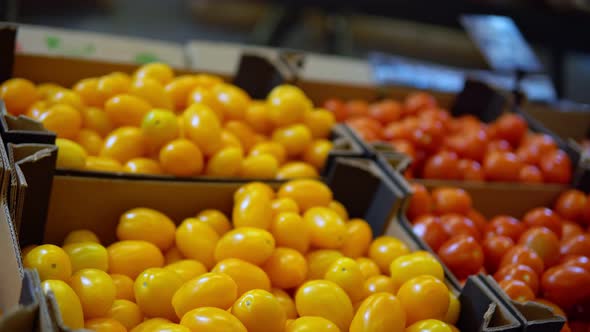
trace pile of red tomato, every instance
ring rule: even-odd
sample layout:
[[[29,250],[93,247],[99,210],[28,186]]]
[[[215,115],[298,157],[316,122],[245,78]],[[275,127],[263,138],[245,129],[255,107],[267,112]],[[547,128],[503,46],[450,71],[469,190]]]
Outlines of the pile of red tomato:
[[[442,187],[429,191],[420,184],[412,184],[414,193],[407,210],[407,217],[411,221],[414,232],[436,252],[443,263],[461,280],[480,272],[492,274],[501,287],[511,299],[518,301],[537,301],[555,308],[556,312],[574,320],[584,319],[590,311],[590,233],[588,227],[590,223],[590,198],[578,190],[569,190],[562,193],[551,208],[539,207],[530,210],[520,219],[506,215],[498,215],[489,220],[472,207],[472,199],[466,191],[458,188]],[[582,326],[582,322],[573,322],[577,326]],[[563,331],[567,331],[570,327],[566,325]]]
[[[417,92],[407,96],[403,102],[387,99],[369,104],[362,100],[353,100],[346,102],[336,99],[326,100],[324,107],[333,112],[337,121],[346,123],[356,131],[366,142],[387,141],[398,151],[409,155],[413,160],[411,168],[406,175],[412,177],[438,179],[540,183],[569,183],[572,175],[572,162],[566,153],[558,148],[555,142],[550,136],[530,133],[526,121],[517,114],[504,114],[488,125],[471,115],[452,117],[448,111],[440,107],[433,96],[424,92]]]

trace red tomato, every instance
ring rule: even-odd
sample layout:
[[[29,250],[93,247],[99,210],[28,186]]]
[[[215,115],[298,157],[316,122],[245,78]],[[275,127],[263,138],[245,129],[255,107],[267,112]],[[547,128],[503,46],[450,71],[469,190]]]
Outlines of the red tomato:
[[[348,115],[346,110],[345,105],[340,99],[332,98],[334,99],[329,99],[325,101],[323,107],[333,113],[335,118],[337,122],[342,122],[347,119]]]
[[[406,98],[404,102],[404,114],[415,114],[422,110],[431,108],[435,108],[437,105],[436,99],[431,95],[425,92],[416,92],[409,94]]]
[[[522,245],[516,245],[509,249],[506,253],[502,259],[500,263],[500,268],[501,268],[507,265],[516,264],[520,264],[525,265],[530,267],[540,276],[543,272],[544,268],[544,264],[542,259],[531,249]]]
[[[519,158],[514,153],[508,152],[500,152],[496,151],[490,153],[485,156],[483,163],[484,174],[486,175],[486,179],[494,181],[506,181],[510,182],[519,180],[520,172],[523,165]]]
[[[398,140],[394,140],[390,141],[390,144],[396,152],[397,152],[405,154],[414,160],[416,159],[416,151],[413,145],[410,141],[401,139],[396,139]]]
[[[518,280],[523,282],[527,284],[533,292],[535,294],[537,294],[539,290],[539,277],[535,271],[530,267],[525,265],[511,264],[512,265],[507,265],[498,270],[494,275],[494,279],[499,282],[503,280]]]
[[[412,131],[410,139],[414,145],[418,148],[428,151],[433,152],[437,151],[442,144],[444,139],[444,134],[445,134],[443,126],[440,121],[432,120],[425,120],[421,121],[418,128]]]
[[[516,153],[519,158],[525,163],[534,165],[538,165],[540,160],[541,156],[557,149],[555,142],[550,136],[542,134],[534,134],[529,136],[522,142],[521,146],[517,149]]]
[[[519,175],[519,181],[525,183],[542,183],[544,182],[543,175],[541,171],[537,166],[531,165],[526,165],[521,168]]]
[[[472,220],[480,232],[480,234],[483,234],[488,224],[487,220],[481,213],[474,209],[472,209],[466,213],[465,216]]]
[[[409,220],[413,220],[423,215],[430,213],[432,209],[433,203],[432,199],[427,189],[423,185],[414,183],[410,185],[413,192],[407,209],[406,214]]]
[[[482,160],[486,152],[487,142],[487,135],[484,129],[479,129],[473,131],[448,137],[445,141],[445,145],[448,149],[457,153],[460,157],[480,161]]]
[[[511,238],[514,242],[518,241],[519,237],[526,229],[524,225],[517,219],[510,216],[501,215],[495,217],[491,219],[486,228],[486,233],[490,233]]]
[[[436,251],[449,239],[449,235],[447,234],[439,218],[438,217],[430,216],[431,217],[422,218],[418,221],[413,224],[413,232],[425,242],[435,251]]]
[[[433,209],[436,214],[454,213],[465,214],[472,208],[472,200],[470,196],[467,192],[459,188],[442,187],[432,190]]]
[[[589,200],[587,196],[587,200],[584,209],[584,213],[582,221],[586,224],[590,224],[590,198]]]
[[[457,235],[452,237],[439,248],[438,254],[442,262],[455,274],[457,278],[462,279],[468,276],[479,272],[479,271],[483,266],[484,261],[483,250],[473,237],[466,235]]]
[[[394,122],[389,124],[384,128],[383,133],[383,137],[387,140],[410,140],[412,136],[413,128],[408,125],[404,122]]]
[[[499,283],[500,288],[508,295],[508,297],[515,301],[522,302],[530,301],[534,299],[535,295],[528,285],[522,281],[518,280],[504,280]]]
[[[561,217],[572,221],[581,222],[584,216],[584,211],[586,204],[587,200],[586,195],[582,192],[578,190],[571,189],[562,193],[557,200],[555,204],[554,209]]]
[[[373,142],[380,141],[381,137],[377,133],[366,127],[363,127],[359,128],[353,128],[361,139],[367,142]]]
[[[353,128],[358,129],[365,128],[370,130],[377,134],[380,137],[382,134],[383,129],[381,124],[377,121],[369,117],[360,116],[346,120],[346,124]]]
[[[461,159],[458,165],[460,172],[462,175],[462,179],[468,181],[484,181],[485,179],[484,173],[480,165],[477,161],[468,159]]]
[[[486,147],[486,153],[494,152],[498,151],[499,152],[511,152],[512,148],[509,142],[505,140],[493,140],[489,142],[488,143]]]
[[[566,184],[570,182],[572,177],[572,165],[571,161],[569,157],[564,151],[560,150],[555,150],[543,155],[542,155],[540,160],[539,165],[544,177],[545,181],[551,183],[555,183]]]
[[[530,228],[535,227],[545,227],[549,229],[553,232],[560,238],[561,236],[561,218],[552,210],[548,208],[540,207],[539,208],[535,208],[526,213],[523,219],[523,223]]]
[[[396,121],[401,117],[402,110],[402,106],[398,101],[387,99],[380,102],[373,104],[369,106],[368,114],[374,119],[385,125],[391,122]]]
[[[512,114],[502,114],[492,125],[494,134],[494,138],[499,139],[503,139],[509,142],[513,146],[518,146],[529,128],[526,122],[520,115]]]
[[[581,234],[583,235],[578,235],[571,238],[562,243],[560,250],[561,255],[579,255],[583,256],[590,257],[590,234]]]
[[[447,179],[451,180],[456,179],[461,179],[462,175],[459,169],[459,161],[458,157],[455,153],[446,151],[441,151],[429,158],[426,162],[424,166],[423,173],[423,177],[427,179]]]
[[[577,266],[582,268],[588,272],[590,273],[590,258],[585,256],[570,255],[565,257],[561,265],[566,266]]]
[[[560,245],[559,238],[552,231],[545,227],[533,227],[524,232],[521,236],[518,243],[519,245],[523,245],[535,251],[543,261],[546,269],[558,263],[560,256]]]
[[[541,282],[541,287],[545,298],[555,303],[566,311],[576,304],[584,302],[590,298],[590,273],[580,267],[574,266],[560,266],[558,265],[547,270],[543,275]]]
[[[345,108],[347,112],[348,118],[350,118],[362,116],[367,116],[368,114],[368,104],[365,100],[355,99],[356,100],[351,100],[346,103]]]
[[[480,240],[481,236],[478,229],[474,222],[470,219],[462,215],[454,213],[448,213],[450,214],[445,214],[440,217],[441,224],[442,224],[445,230],[450,237],[457,235],[468,235]]]
[[[511,238],[503,236],[492,235],[494,236],[487,237],[483,242],[482,247],[485,258],[484,265],[486,269],[490,273],[494,273],[498,269],[501,260],[504,255],[514,244]]]
[[[472,115],[464,115],[459,117],[451,119],[449,126],[449,130],[453,133],[459,133],[464,131],[468,128],[481,128],[481,121],[476,117]]]
[[[565,221],[562,221],[562,232],[561,241],[564,242],[569,239],[578,235],[580,235],[584,233],[584,231],[582,227],[576,223],[567,220],[563,220]]]

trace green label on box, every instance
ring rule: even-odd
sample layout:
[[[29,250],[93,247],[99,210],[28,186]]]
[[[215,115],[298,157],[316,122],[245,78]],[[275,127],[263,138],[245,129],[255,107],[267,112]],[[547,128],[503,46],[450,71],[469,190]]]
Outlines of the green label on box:
[[[84,45],[80,48],[76,49],[68,49],[63,47],[62,41],[60,37],[51,35],[47,35],[45,39],[47,48],[50,52],[51,51],[57,52],[64,55],[75,56],[88,56],[93,54],[96,52],[96,48],[94,44],[90,43]]]

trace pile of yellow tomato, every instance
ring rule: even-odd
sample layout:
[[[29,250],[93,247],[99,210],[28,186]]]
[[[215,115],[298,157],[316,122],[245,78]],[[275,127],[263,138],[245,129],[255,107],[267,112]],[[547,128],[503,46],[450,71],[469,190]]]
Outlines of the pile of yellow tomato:
[[[305,332],[369,331],[374,332],[445,332],[458,331],[453,325],[458,319],[460,307],[457,297],[445,285],[442,265],[427,252],[411,252],[404,242],[389,236],[373,237],[369,224],[363,219],[349,219],[346,207],[333,199],[331,190],[324,183],[311,179],[297,179],[285,183],[276,192],[264,183],[255,182],[244,185],[235,194],[231,219],[218,210],[205,210],[177,225],[165,215],[155,210],[139,207],[121,214],[116,231],[118,241],[106,246],[90,230],[76,230],[67,235],[61,247],[51,244],[23,248],[24,266],[39,271],[43,290],[54,294],[64,322],[69,327],[114,332],[128,331],[139,332],[157,331],[190,332],[228,331],[272,332],[276,331]]]
[[[191,176],[204,175],[226,177],[267,178],[317,177],[333,144],[328,139],[335,121],[331,112],[314,108],[311,102],[299,88],[289,85],[278,86],[263,100],[252,100],[248,94],[238,87],[224,82],[218,77],[204,74],[175,76],[173,70],[165,64],[153,63],[140,67],[133,75],[117,72],[100,77],[82,79],[70,89],[50,83],[36,85],[25,79],[17,78],[6,81],[0,87],[0,97],[12,115],[26,115],[41,122],[47,129],[57,134],[58,156],[58,167],[72,169],[149,174],[170,174],[178,176]]]

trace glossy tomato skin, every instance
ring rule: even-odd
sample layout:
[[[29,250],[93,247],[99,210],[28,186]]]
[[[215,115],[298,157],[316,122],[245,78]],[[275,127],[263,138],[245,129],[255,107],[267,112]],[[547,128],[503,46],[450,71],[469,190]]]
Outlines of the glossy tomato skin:
[[[579,255],[583,256],[590,257],[590,234],[582,234],[571,238],[566,241],[562,243],[560,250],[561,254],[565,256],[568,255]]]
[[[520,302],[524,302],[533,300],[536,296],[527,284],[519,280],[502,280],[499,284],[500,287],[512,300]]]
[[[407,217],[411,220],[415,220],[414,219],[430,212],[432,208],[432,199],[427,189],[423,185],[419,184],[411,184],[413,194],[409,203],[406,213]]]
[[[519,158],[514,153],[508,152],[492,152],[486,155],[483,161],[483,168],[487,180],[496,181],[504,181],[511,182],[518,181],[520,172],[523,164]]]
[[[539,163],[540,168],[543,173],[546,182],[555,183],[566,184],[570,182],[572,177],[572,163],[568,155],[564,151],[560,150],[554,150],[542,156]]]
[[[414,223],[413,228],[414,233],[424,241],[436,252],[440,247],[445,242],[450,238],[446,231],[439,218],[438,217],[430,216],[431,217],[422,218],[418,221]]]
[[[452,237],[439,248],[438,254],[441,259],[460,280],[478,272],[483,267],[484,261],[484,256],[482,248],[473,237],[466,235],[459,235]]]
[[[558,305],[566,311],[576,304],[586,301],[590,298],[590,273],[580,267],[574,266],[556,266],[547,270],[543,275],[541,283],[542,290],[545,298],[553,302]]]
[[[561,218],[552,210],[548,208],[539,207],[531,210],[524,216],[522,220],[524,224],[530,228],[535,227],[545,227],[547,228],[556,234],[559,239],[561,236]]]
[[[511,238],[515,242],[519,240],[520,235],[525,231],[525,226],[518,219],[508,216],[500,215],[502,216],[497,216],[490,220],[486,229],[486,234],[494,234]]]
[[[472,207],[472,200],[468,193],[462,189],[458,188],[444,187],[433,189],[432,194],[433,206],[434,212],[438,214],[453,213],[466,214]]]
[[[499,117],[492,125],[492,130],[494,138],[499,139],[503,139],[509,142],[513,146],[518,146],[529,128],[526,122],[520,115],[514,114],[504,114]]]
[[[369,106],[368,114],[374,119],[385,125],[391,122],[396,121],[401,117],[402,110],[402,106],[400,103],[390,99],[386,99],[377,103],[375,103]]]
[[[541,171],[537,166],[533,165],[526,165],[521,168],[519,175],[519,178],[520,182],[527,183],[543,183],[544,181],[543,175]]]
[[[347,117],[348,116],[344,104],[340,99],[333,98],[325,101],[323,105],[324,108],[333,113],[337,122],[343,122]]]
[[[465,214],[465,216],[473,221],[477,228],[480,232],[482,234],[484,233],[486,228],[488,224],[488,222],[485,216],[475,209],[472,208],[472,209]]]
[[[584,234],[584,230],[579,224],[566,220],[565,219],[562,223],[562,232],[561,241],[563,242],[569,239],[578,235]]]
[[[503,280],[519,280],[527,284],[533,292],[533,293],[537,294],[539,287],[539,277],[535,271],[531,268],[529,266],[517,264],[511,264],[503,267],[494,274],[494,278],[497,282],[501,282]]]
[[[466,159],[461,159],[458,166],[460,171],[463,175],[463,180],[470,181],[485,181],[485,175],[481,166],[480,163],[474,160]]]
[[[555,234],[545,227],[533,227],[523,233],[520,238],[518,244],[526,246],[536,252],[543,261],[546,268],[554,265],[558,263],[560,256],[560,245],[559,240]]]
[[[436,99],[431,95],[427,93],[423,92],[416,92],[408,95],[404,102],[404,114],[415,114],[421,111],[426,109],[435,108],[437,105]]]
[[[483,241],[482,246],[485,258],[485,265],[486,271],[490,273],[494,273],[498,268],[500,264],[502,258],[507,251],[514,245],[514,241],[510,237],[495,235],[493,235],[488,237]]]
[[[512,151],[512,148],[509,142],[505,140],[500,139],[496,140],[497,139],[489,141],[486,147],[486,152],[488,153],[497,151],[504,152],[508,152]]]
[[[423,173],[422,176],[427,179],[449,179],[447,180],[459,179],[462,177],[460,173],[459,166],[459,159],[457,155],[452,152],[442,151],[427,159],[423,169]]]
[[[513,247],[505,254],[500,263],[500,267],[513,264],[521,264],[526,265],[530,267],[540,276],[543,272],[544,268],[544,264],[542,259],[531,249],[522,245],[517,245]]]
[[[470,219],[462,215],[454,213],[448,213],[450,214],[445,214],[440,217],[441,222],[445,230],[450,237],[458,235],[468,235],[474,237],[477,241],[481,237],[478,229],[474,222]]]
[[[586,256],[577,256],[573,255],[575,256],[566,256],[562,261],[562,266],[577,266],[582,268],[588,272],[590,272],[590,258]]]
[[[554,209],[562,218],[573,221],[578,222],[582,222],[584,215],[584,210],[586,203],[587,199],[585,194],[581,191],[572,189],[564,192],[560,195],[555,203]]]

